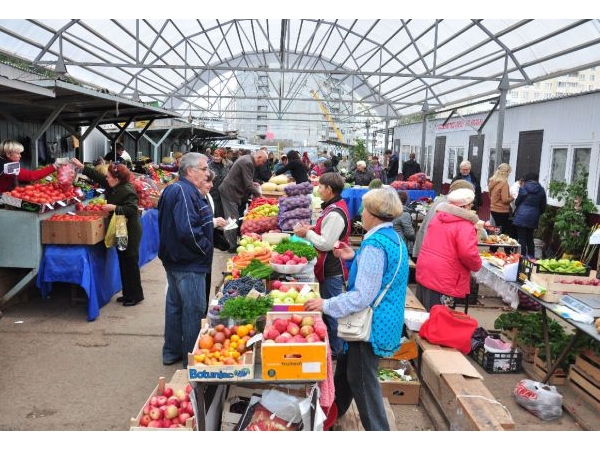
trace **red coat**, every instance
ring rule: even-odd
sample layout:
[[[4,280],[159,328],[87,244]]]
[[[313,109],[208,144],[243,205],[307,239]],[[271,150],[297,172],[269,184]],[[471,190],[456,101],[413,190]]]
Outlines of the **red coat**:
[[[17,186],[17,180],[20,182],[27,182],[39,180],[51,174],[56,170],[54,166],[51,165],[44,168],[35,170],[31,170],[21,167],[20,171],[18,176],[3,174],[5,173],[0,174],[0,194],[4,192],[10,191]]]
[[[478,219],[476,215],[466,210],[447,203],[441,203],[437,208],[436,212],[428,226],[416,264],[416,279],[418,283],[425,287],[440,293],[454,297],[463,298],[470,293],[470,277],[471,271],[477,271],[481,268],[482,263],[477,244],[478,240],[475,225]]]

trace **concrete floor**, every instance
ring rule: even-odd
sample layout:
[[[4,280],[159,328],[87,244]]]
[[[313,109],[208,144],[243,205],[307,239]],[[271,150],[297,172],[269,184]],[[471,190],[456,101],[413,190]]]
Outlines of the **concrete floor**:
[[[137,306],[126,308],[113,300],[102,308],[95,322],[88,322],[85,303],[70,304],[69,286],[57,284],[50,299],[41,299],[34,288],[26,301],[16,301],[3,307],[4,316],[0,321],[0,431],[65,430],[128,430],[130,418],[136,415],[156,385],[160,375],[168,380],[181,365],[162,366],[161,355],[164,311],[165,275],[160,261],[156,258],[141,270],[146,299]],[[487,386],[498,400],[509,409],[517,425],[517,430],[540,431],[582,429],[568,414],[553,422],[544,422],[519,407],[512,398],[512,390],[520,379],[528,377],[524,374],[490,375],[482,371]],[[436,428],[421,404],[393,407],[398,430],[415,431],[430,431]],[[491,328],[502,304],[498,298],[481,297],[485,307],[470,308],[470,312],[485,328]],[[216,251],[213,268],[213,285],[221,280],[227,254]]]

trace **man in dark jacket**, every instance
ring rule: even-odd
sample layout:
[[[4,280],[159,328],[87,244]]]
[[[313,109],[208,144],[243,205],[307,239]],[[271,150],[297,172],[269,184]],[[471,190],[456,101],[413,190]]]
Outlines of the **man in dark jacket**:
[[[387,163],[387,168],[385,172],[386,176],[385,182],[388,184],[396,180],[398,174],[399,168],[399,159],[397,154],[392,154],[392,150],[385,150],[385,155]]]
[[[464,180],[468,181],[473,185],[475,192],[475,197],[474,202],[472,207],[476,212],[482,204],[481,191],[481,187],[478,178],[472,173],[471,168],[471,164],[469,160],[464,160],[459,164],[459,169],[460,173],[453,178],[451,182],[459,180]]]
[[[240,207],[247,201],[250,196],[260,197],[259,184],[253,181],[254,179],[255,168],[260,166],[266,163],[268,156],[266,151],[261,149],[254,155],[246,155],[239,157],[231,167],[225,178],[219,187],[219,191],[223,207],[224,218],[229,218],[237,220],[240,216]],[[235,253],[237,246],[237,229],[225,230],[225,235],[230,245],[229,253]]]
[[[408,161],[404,161],[402,168],[403,179],[406,181],[411,176],[422,171],[419,163],[415,160],[416,156],[415,153],[410,153]]]
[[[158,206],[158,223],[160,240],[158,255],[166,271],[168,286],[166,296],[164,342],[162,352],[163,364],[170,365],[183,360],[184,369],[187,366],[187,353],[192,352],[200,330],[200,324],[207,308],[206,287],[206,274],[211,272],[213,256],[213,235],[214,227],[212,211],[207,199],[199,192],[207,176],[208,162],[206,155],[193,152],[184,155],[181,160],[178,181],[166,187],[161,194]]]
[[[513,225],[516,229],[517,233],[518,241],[521,247],[521,255],[535,258],[535,250],[533,233],[538,226],[539,218],[545,211],[547,204],[547,199],[545,191],[538,181],[539,178],[537,173],[529,173],[524,176],[524,182],[515,201],[516,209],[513,220]]]

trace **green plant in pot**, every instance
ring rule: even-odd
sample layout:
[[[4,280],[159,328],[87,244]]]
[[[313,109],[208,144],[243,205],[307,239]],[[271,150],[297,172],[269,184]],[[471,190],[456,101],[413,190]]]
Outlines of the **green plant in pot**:
[[[587,185],[588,183],[588,174],[584,173],[573,182],[569,184],[561,181],[554,181],[550,182],[549,191],[550,196],[555,198],[564,204],[558,208],[554,217],[554,223],[553,230],[559,241],[559,252],[561,251],[568,255],[573,259],[579,259],[587,242],[591,227],[587,223],[587,216],[596,210],[595,204],[588,197]]]

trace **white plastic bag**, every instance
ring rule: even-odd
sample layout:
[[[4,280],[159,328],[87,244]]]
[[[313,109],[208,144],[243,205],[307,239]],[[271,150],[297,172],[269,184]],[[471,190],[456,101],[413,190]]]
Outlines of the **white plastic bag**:
[[[558,393],[555,386],[548,385],[529,379],[523,379],[517,385],[514,390],[515,399],[518,404],[542,420],[549,421],[562,417],[562,395]]]

